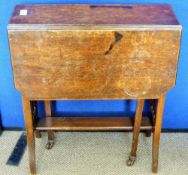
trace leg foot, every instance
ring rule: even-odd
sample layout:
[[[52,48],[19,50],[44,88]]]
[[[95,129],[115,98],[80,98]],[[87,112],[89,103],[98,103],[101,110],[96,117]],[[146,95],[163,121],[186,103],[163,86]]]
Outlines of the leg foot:
[[[52,147],[53,147],[55,143],[54,140],[48,140],[47,144],[46,144],[45,148],[48,150],[52,149]]]
[[[136,159],[136,156],[132,156],[130,155],[128,160],[127,161],[127,166],[133,166]]]
[[[35,137],[37,138],[41,138],[42,136],[40,131],[35,131]]]
[[[150,137],[151,135],[152,130],[151,132],[151,130],[147,130],[145,134],[147,136],[145,137]]]

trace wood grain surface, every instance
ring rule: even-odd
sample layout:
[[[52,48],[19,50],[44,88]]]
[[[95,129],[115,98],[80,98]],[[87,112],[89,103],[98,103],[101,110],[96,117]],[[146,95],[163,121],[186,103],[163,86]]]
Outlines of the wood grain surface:
[[[152,129],[151,125],[148,125],[148,120],[142,120],[142,111],[144,99],[158,99],[157,110],[155,120],[152,155],[152,172],[156,173],[158,168],[158,162],[159,144],[162,121],[162,116],[164,105],[164,96],[169,90],[175,86],[180,45],[181,31],[181,27],[169,5],[143,5],[121,4],[108,4],[104,5],[99,4],[95,5],[17,5],[8,26],[8,32],[15,87],[23,96],[24,115],[26,121],[30,168],[32,174],[36,174],[35,157],[35,149],[34,130],[45,130],[49,131],[53,134],[52,130],[85,130],[89,129],[94,130],[117,130],[121,129],[125,130],[133,128],[132,121],[129,119],[116,118],[110,119],[67,119],[50,117],[50,101],[46,102],[46,106],[47,118],[39,121],[35,127],[33,124],[30,102],[34,100],[82,99],[138,99],[138,104],[136,114],[136,119],[134,124],[134,133],[131,156],[136,158],[136,153],[141,120],[142,122],[142,129]],[[129,164],[133,165],[134,161]]]
[[[41,25],[78,25],[76,26],[84,25],[88,26],[89,25],[179,25],[178,21],[172,10],[170,5],[158,4],[143,4],[145,5],[137,4],[99,4],[91,5],[87,4],[71,5],[54,4],[46,5],[42,4],[30,5],[17,5],[14,11],[9,25],[10,27],[15,24],[18,25],[25,25],[29,26],[34,24]],[[27,15],[20,15],[20,10],[27,10]]]
[[[51,117],[53,118],[42,119],[41,118],[37,124],[36,129],[37,130],[41,130],[46,131],[44,130],[50,131],[48,130],[65,131],[113,131],[111,130],[118,131],[122,131],[124,130],[129,131],[133,129],[134,121],[131,117],[94,117],[96,118],[88,117],[81,118],[77,117],[67,117],[69,118],[63,117]],[[142,120],[141,125],[141,129],[144,130],[150,130],[153,128],[151,120],[147,117],[143,117]]]
[[[99,30],[73,30],[69,31],[65,30],[25,31],[11,31],[9,33],[9,39],[11,52],[15,86],[22,94],[30,99],[96,99],[133,99],[142,98],[149,99],[156,98],[170,90],[175,85],[181,32],[180,30],[161,30],[155,31],[151,30],[135,31],[131,31],[127,30],[123,31]]]

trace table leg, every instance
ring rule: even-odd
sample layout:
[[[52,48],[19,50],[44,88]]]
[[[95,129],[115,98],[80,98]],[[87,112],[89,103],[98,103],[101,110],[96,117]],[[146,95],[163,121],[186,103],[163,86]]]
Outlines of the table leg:
[[[35,133],[35,137],[37,138],[41,138],[42,136],[40,132],[41,131],[36,130]]]
[[[142,115],[144,103],[144,100],[142,99],[137,101],[136,116],[135,114],[134,129],[133,136],[132,145],[131,152],[128,160],[127,163],[128,166],[132,166],[134,163],[136,159],[136,155],[138,143],[138,139],[140,130],[140,127],[142,119]]]
[[[35,153],[35,142],[34,131],[33,122],[34,124],[33,120],[31,106],[30,100],[29,100],[24,97],[22,97],[23,109],[25,121],[26,126],[27,138],[28,155],[30,169],[31,175],[35,175],[36,174],[36,170]]]
[[[158,103],[157,106],[155,122],[154,127],[153,141],[152,148],[152,171],[153,173],[157,173],[158,167],[159,148],[160,136],[161,129],[162,123],[163,113],[165,100],[165,96],[164,95],[162,96],[158,99]]]
[[[150,109],[152,114],[150,115],[149,116],[150,119],[153,124],[153,118],[155,114],[155,105],[156,99],[151,99],[150,101],[149,99],[150,105]],[[146,137],[150,137],[152,133],[152,130],[148,130],[145,132],[146,136]]]
[[[152,132],[152,130],[147,130],[145,133],[146,137],[150,137]]]
[[[52,131],[47,131],[48,133],[48,141],[46,145],[46,149],[51,149],[54,145],[54,132]],[[51,117],[51,105],[50,101],[45,101],[45,109],[46,117]]]
[[[36,124],[37,122],[37,110],[38,112],[37,105],[37,101],[33,101],[31,102],[32,108],[32,114],[34,119],[33,119]],[[42,136],[41,137],[41,132],[39,130],[35,130],[35,137],[37,138],[41,138]]]

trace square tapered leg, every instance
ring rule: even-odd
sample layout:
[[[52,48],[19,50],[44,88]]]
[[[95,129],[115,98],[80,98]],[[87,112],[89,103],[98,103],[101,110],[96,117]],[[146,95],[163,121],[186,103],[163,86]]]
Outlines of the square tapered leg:
[[[134,163],[136,159],[136,155],[138,143],[138,138],[139,136],[141,123],[142,119],[142,115],[144,103],[144,100],[142,99],[140,100],[138,100],[137,103],[136,113],[135,117],[134,126],[133,136],[132,145],[131,152],[128,160],[127,163],[128,166],[132,166]]]
[[[36,173],[36,169],[35,152],[35,141],[34,130],[32,112],[31,108],[31,104],[30,100],[24,97],[22,97],[23,107],[25,121],[26,127],[27,136],[27,140],[28,154],[29,164],[31,175],[35,175]]]
[[[47,131],[48,135],[48,141],[46,145],[46,149],[51,149],[54,145],[54,141],[55,143],[54,138],[55,138],[54,135],[54,131]],[[51,105],[50,101],[45,101],[45,109],[46,117],[52,117],[51,112]]]
[[[156,113],[156,115],[154,127],[153,141],[152,148],[152,171],[153,173],[157,173],[158,167],[159,148],[160,136],[162,124],[163,113],[165,100],[165,96],[161,96],[158,100],[157,108]]]

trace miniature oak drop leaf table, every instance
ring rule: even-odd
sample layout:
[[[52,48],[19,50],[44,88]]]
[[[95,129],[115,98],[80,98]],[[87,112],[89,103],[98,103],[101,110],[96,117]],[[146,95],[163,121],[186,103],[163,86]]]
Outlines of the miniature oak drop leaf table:
[[[31,174],[36,174],[35,155],[35,140],[34,133],[41,130],[48,131],[49,142],[47,147],[51,148],[53,144],[54,135],[53,131],[58,130],[125,130],[133,128],[131,120],[127,118],[65,118],[51,117],[50,100],[81,100],[85,99],[89,100],[100,99],[137,99],[137,105],[134,124],[134,131],[131,153],[127,165],[132,165],[136,157],[136,154],[140,129],[151,130],[152,126],[148,125],[148,120],[142,117],[143,106],[145,100],[149,99],[155,116],[154,125],[152,156],[152,171],[157,173],[158,161],[159,143],[165,95],[169,90],[175,86],[181,34],[181,26],[178,22],[170,6],[157,4],[157,5],[110,4],[80,5],[46,5],[17,5],[14,10],[12,17],[8,25],[8,33],[11,53],[15,87],[22,95],[24,114],[26,124],[28,148],[29,152],[29,161]],[[45,102],[46,114],[47,118],[36,120],[36,102],[41,100]],[[155,111],[155,103],[157,103]]]

